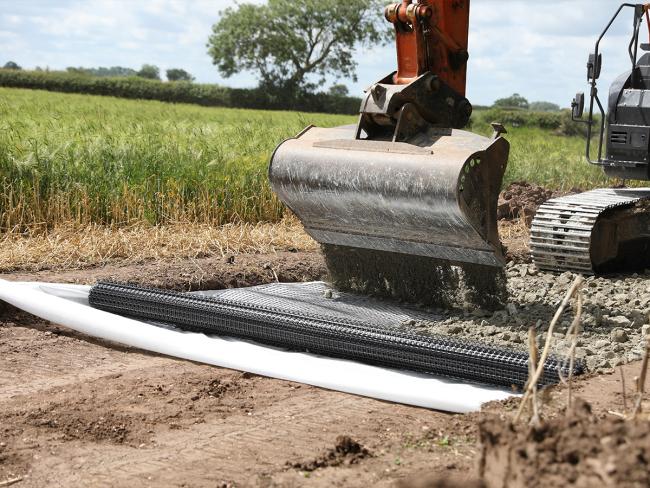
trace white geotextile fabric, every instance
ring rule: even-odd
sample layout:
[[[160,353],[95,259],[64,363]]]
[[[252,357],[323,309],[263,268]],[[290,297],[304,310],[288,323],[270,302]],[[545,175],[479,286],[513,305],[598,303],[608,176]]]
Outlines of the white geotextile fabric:
[[[236,339],[168,329],[91,308],[88,303],[89,286],[40,283],[17,283],[0,280],[0,299],[34,315],[91,336],[161,354],[276,378],[313,385],[324,388],[405,404],[445,411],[462,413],[480,410],[482,403],[509,398],[513,393],[499,389],[362,364],[357,362],[288,351]]]

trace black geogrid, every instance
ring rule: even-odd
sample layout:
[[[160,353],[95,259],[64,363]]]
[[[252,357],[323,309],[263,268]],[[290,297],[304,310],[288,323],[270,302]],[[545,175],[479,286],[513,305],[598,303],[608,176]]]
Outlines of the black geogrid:
[[[320,305],[310,306],[309,294],[297,293],[300,299],[293,302],[291,307],[281,307],[276,304],[291,298],[291,288],[282,288],[280,300],[274,301],[272,293],[252,294],[244,289],[238,298],[236,290],[228,290],[228,298],[165,291],[107,282],[101,282],[91,288],[89,299],[91,307],[134,318],[170,324],[182,329],[252,340],[267,345],[363,362],[375,365],[501,386],[523,388],[528,376],[528,357],[526,353],[448,337],[420,335],[397,327],[378,327],[371,321],[343,318],[340,313],[327,313]],[[559,370],[566,376],[569,370],[557,357],[549,357],[545,364],[540,386],[559,383]],[[584,367],[581,361],[575,365],[574,374],[582,374]],[[311,293],[313,303],[325,300],[322,295]]]

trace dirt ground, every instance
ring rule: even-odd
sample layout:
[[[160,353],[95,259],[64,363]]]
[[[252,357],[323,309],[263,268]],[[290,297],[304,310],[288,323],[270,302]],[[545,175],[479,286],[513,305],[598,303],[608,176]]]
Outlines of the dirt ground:
[[[516,401],[488,405],[481,414],[455,415],[404,406],[154,355],[92,339],[6,307],[0,316],[0,486],[34,487],[51,486],[176,486],[180,487],[285,486],[436,486],[426,480],[451,478],[459,482],[458,486],[471,486],[479,471],[480,460],[486,458],[479,443],[479,423],[483,420],[512,417]],[[253,285],[275,281],[302,281],[324,278],[325,270],[320,253],[288,252],[271,255],[244,255],[131,266],[108,266],[77,271],[22,273],[0,276],[4,279],[88,283],[101,279],[127,280],[170,289],[187,290]],[[581,379],[576,386],[576,394],[590,403],[595,416],[606,417],[623,408],[619,373]],[[558,387],[547,396],[549,416],[562,417],[567,393]],[[623,367],[629,390],[639,369],[638,363]]]

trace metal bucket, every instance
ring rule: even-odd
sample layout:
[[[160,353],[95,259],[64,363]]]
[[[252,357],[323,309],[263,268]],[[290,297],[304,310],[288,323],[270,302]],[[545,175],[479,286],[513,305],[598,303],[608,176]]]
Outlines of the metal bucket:
[[[509,143],[501,137],[490,139],[463,130],[430,129],[405,143],[355,139],[356,126],[345,126],[328,129],[310,127],[294,138],[286,141],[277,148],[271,160],[269,176],[272,187],[279,197],[300,219],[308,233],[319,243],[430,257],[454,263],[469,263],[499,267],[505,264],[498,235],[496,215],[497,200],[508,157]]]

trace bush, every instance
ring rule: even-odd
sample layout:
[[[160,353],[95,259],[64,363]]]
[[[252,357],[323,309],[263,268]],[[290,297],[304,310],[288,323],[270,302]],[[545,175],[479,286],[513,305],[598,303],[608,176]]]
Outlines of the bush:
[[[584,123],[573,121],[571,110],[563,110],[561,113],[561,123],[557,131],[558,135],[569,136],[578,136],[586,138],[588,133],[588,126]],[[594,126],[592,134],[594,136],[598,135],[600,131],[600,125],[601,119],[600,115],[594,115]],[[587,120],[587,115],[581,120]]]
[[[483,123],[498,122],[503,124],[507,127],[536,127],[544,129],[551,129],[556,130],[560,128],[563,120],[563,116],[562,112],[537,112],[520,109],[507,109],[493,108],[481,112],[477,115]]]
[[[166,102],[196,104],[206,106],[279,110],[289,110],[343,114],[354,114],[358,113],[361,100],[357,98],[337,96],[323,93],[311,94],[301,94],[288,100],[260,88],[252,89],[240,89],[224,87],[218,85],[183,82],[166,83],[156,80],[149,80],[138,77],[91,77],[80,73],[21,71],[0,69],[0,86],[18,88],[37,89],[58,92],[112,96],[122,98],[154,100]]]

